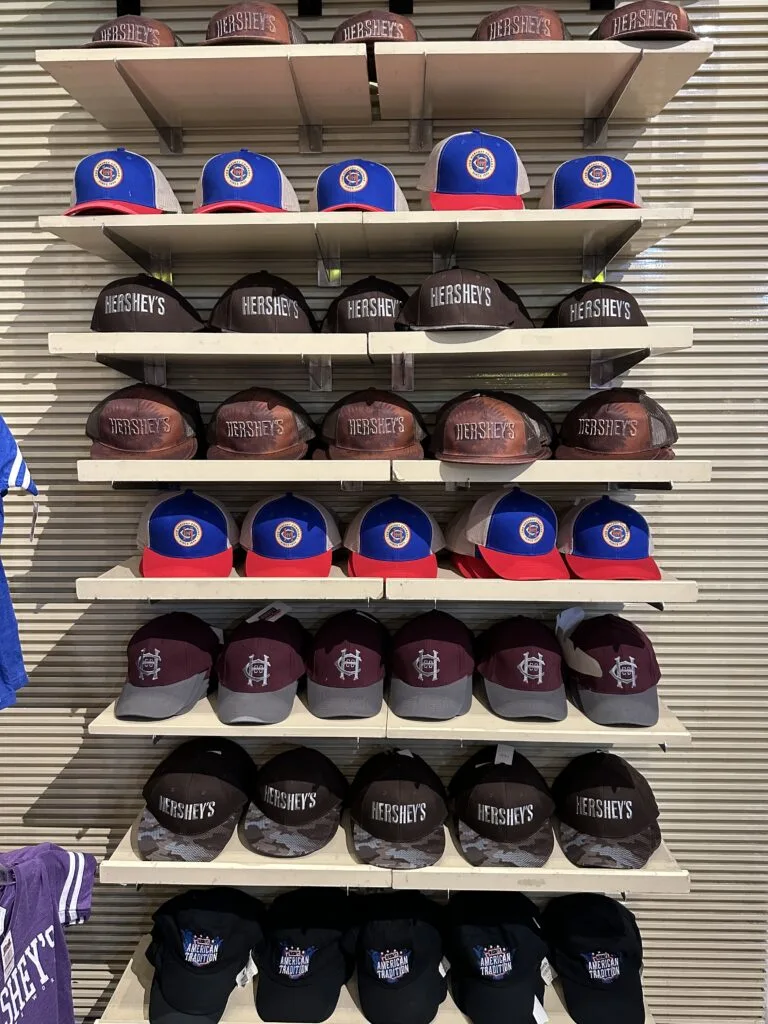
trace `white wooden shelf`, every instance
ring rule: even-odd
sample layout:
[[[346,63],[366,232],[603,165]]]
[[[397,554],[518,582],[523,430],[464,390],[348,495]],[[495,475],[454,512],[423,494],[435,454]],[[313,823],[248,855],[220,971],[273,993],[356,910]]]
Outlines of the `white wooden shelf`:
[[[318,359],[324,357],[365,360],[368,354],[367,335],[361,334],[299,333],[295,334],[231,333],[172,333],[120,332],[110,333],[89,331],[74,333],[51,333],[48,337],[49,352],[54,355],[79,358],[119,357],[125,359],[162,357],[176,361],[216,361],[231,360],[265,362]]]
[[[691,482],[705,482],[711,480],[712,464],[702,460],[677,459],[652,461],[614,460],[567,460],[547,459],[524,465],[475,465],[428,460],[420,461],[397,460],[392,463],[392,479],[404,483],[453,483],[470,484],[474,483],[557,484],[597,484],[601,483],[634,484],[645,486]]]
[[[93,483],[203,483],[226,482],[249,483],[289,483],[386,482],[391,480],[391,462],[384,460],[209,460],[202,459],[182,460],[130,460],[79,460],[77,464],[78,481]]]

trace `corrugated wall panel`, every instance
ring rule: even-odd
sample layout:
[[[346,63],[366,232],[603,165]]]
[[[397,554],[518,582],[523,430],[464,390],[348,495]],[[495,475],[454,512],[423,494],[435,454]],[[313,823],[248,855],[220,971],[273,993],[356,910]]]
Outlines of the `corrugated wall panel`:
[[[694,204],[696,222],[633,262],[613,265],[609,277],[633,290],[653,324],[694,323],[695,349],[651,360],[633,369],[626,379],[649,390],[672,412],[681,432],[680,455],[715,460],[713,483],[635,497],[655,530],[658,555],[667,570],[700,580],[699,605],[634,611],[631,617],[653,637],[663,670],[665,699],[692,731],[694,744],[684,751],[630,752],[660,797],[665,835],[674,853],[692,872],[691,896],[632,899],[647,945],[646,989],[660,1024],[714,1021],[754,1024],[763,1019],[763,976],[768,908],[768,745],[766,469],[768,438],[765,314],[768,212],[768,50],[765,43],[766,2],[701,0],[688,8],[701,33],[716,40],[715,54],[661,116],[646,124],[619,122],[610,128],[607,151],[631,159],[647,202]],[[88,452],[82,429],[90,407],[125,379],[95,363],[53,359],[47,353],[46,332],[85,330],[98,289],[123,269],[93,259],[37,232],[36,217],[65,208],[73,165],[85,153],[112,144],[128,145],[160,163],[187,209],[202,162],[217,151],[245,144],[277,158],[305,201],[318,169],[343,155],[369,155],[389,163],[410,199],[426,154],[409,153],[406,123],[325,130],[325,153],[300,155],[293,131],[189,132],[183,157],[162,155],[151,132],[109,133],[93,122],[32,62],[35,48],[80,45],[114,7],[105,0],[3,0],[0,11],[0,404],[43,488],[36,545],[27,544],[29,503],[9,497],[3,549],[33,680],[15,708],[3,713],[0,753],[0,842],[5,849],[48,839],[103,855],[114,848],[139,806],[140,784],[169,745],[88,738],[85,727],[120,690],[124,644],[137,625],[160,610],[140,605],[87,605],[74,600],[74,577],[104,570],[134,550],[134,528],[145,494],[76,483],[74,461]],[[72,934],[75,1000],[84,1019],[96,1016],[154,908],[170,890],[99,887],[91,923]],[[580,152],[581,125],[566,120],[491,122],[481,126],[514,139],[530,174],[534,197],[556,163]],[[580,268],[571,262],[533,262],[477,263],[512,283],[538,316],[578,283]],[[586,393],[587,378],[574,367],[537,367],[533,362],[493,377],[543,403],[557,417]],[[333,393],[308,394],[305,373],[291,366],[258,375],[266,383],[289,391],[317,415],[344,393],[371,381],[387,386],[387,368],[335,368]],[[416,0],[416,21],[425,38],[465,39],[494,4]],[[200,399],[205,412],[256,374],[249,367],[172,368],[169,383]],[[468,360],[451,366],[419,361],[414,399],[430,419],[440,402],[480,376]],[[199,265],[177,272],[176,284],[203,310],[245,269],[242,264]],[[146,13],[171,22],[189,44],[200,39],[215,0],[143,0]],[[335,293],[315,287],[313,266],[278,261],[269,266],[302,286],[320,313]],[[313,491],[345,516],[387,488],[368,485],[362,495],[321,487]],[[313,41],[329,39],[334,25],[361,5],[339,0],[326,4],[326,18],[303,24]],[[406,491],[446,518],[468,495],[415,486]],[[558,8],[577,37],[586,36],[599,19],[581,2],[565,0]],[[390,260],[372,268],[412,288],[431,267]],[[447,771],[467,750],[428,742],[414,746]],[[211,487],[239,514],[266,489]],[[352,769],[373,748],[337,743],[320,745]],[[550,777],[573,751],[541,746],[531,754]],[[193,607],[220,625],[246,610],[242,605]],[[459,610],[477,628],[504,613],[467,605]],[[299,611],[310,627],[330,610],[317,604]],[[562,507],[572,493],[552,487],[540,493]],[[372,269],[364,263],[343,267],[347,282]],[[472,126],[439,121],[435,138]],[[394,605],[383,614],[394,625],[412,610]]]

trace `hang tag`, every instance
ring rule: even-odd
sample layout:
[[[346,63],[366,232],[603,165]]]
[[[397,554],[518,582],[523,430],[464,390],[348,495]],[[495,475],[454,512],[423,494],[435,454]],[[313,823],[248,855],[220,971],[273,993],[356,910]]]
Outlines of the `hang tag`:
[[[224,644],[224,630],[219,627],[211,627],[211,628],[218,639],[220,644]]]
[[[545,983],[548,986],[552,985],[557,975],[554,969],[546,957],[544,957],[541,962],[540,971],[542,979]]]
[[[545,1024],[548,1022],[549,1018],[543,1006],[536,995],[534,996],[533,1017],[536,1024]]]
[[[284,603],[278,602],[274,602],[265,606],[245,619],[246,623],[251,623],[264,620],[271,622],[275,622],[285,615],[290,613],[290,607]]]
[[[442,977],[445,977],[448,973],[450,969],[450,964],[448,960],[444,957],[441,962],[439,966],[439,971]]]
[[[411,758],[415,757],[410,750],[405,749],[398,749],[397,754]]]
[[[246,987],[251,980],[258,974],[258,969],[254,962],[250,953],[246,966],[239,972],[236,978],[236,982],[237,986],[242,988]]]
[[[498,744],[496,747],[496,751],[494,761],[495,764],[504,764],[511,765],[514,759],[515,749],[513,746],[505,744]]]
[[[37,523],[39,514],[39,502],[35,500],[32,504],[32,516],[29,537],[29,544],[33,543]]]
[[[0,955],[2,959],[3,972],[6,983],[15,966],[15,954],[12,933],[9,931],[4,937],[0,946]]]
[[[559,640],[573,631],[585,618],[585,613],[584,609],[577,607],[571,607],[564,610],[557,615],[555,626],[555,630]]]

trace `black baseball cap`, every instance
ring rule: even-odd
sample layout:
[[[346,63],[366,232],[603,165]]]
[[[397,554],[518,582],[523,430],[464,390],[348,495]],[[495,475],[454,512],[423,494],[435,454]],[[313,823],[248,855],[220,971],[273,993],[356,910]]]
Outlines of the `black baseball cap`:
[[[377,332],[395,331],[396,322],[402,307],[408,301],[408,293],[398,285],[374,276],[368,276],[347,287],[331,304],[326,314],[323,325],[323,331],[338,333]]]
[[[230,740],[209,737],[190,740],[173,750],[152,773],[142,791],[146,804],[138,825],[138,851],[142,860],[165,861],[211,862],[220,854],[232,836],[245,807],[254,782],[255,765],[244,749]]]
[[[475,753],[457,772],[451,782],[449,788],[458,844],[464,856],[474,866],[542,867],[549,858],[555,846],[550,817],[555,805],[546,782],[534,766],[518,751],[506,745],[490,745]]]
[[[507,284],[480,272],[459,267],[439,272],[428,277],[412,295],[404,306],[398,319],[398,326],[418,330],[424,330],[532,328],[534,325],[521,299]]]
[[[312,333],[319,329],[311,310],[300,290],[285,279],[263,270],[256,273],[244,276],[230,286],[217,301],[209,317],[209,327],[225,332],[248,333]]]
[[[446,791],[440,779],[423,759],[406,750],[391,750],[378,753],[365,762],[358,771],[350,789],[349,805],[352,822],[352,844],[362,862],[392,869],[411,869],[435,864],[443,855],[445,847],[444,824],[448,814]]]
[[[344,943],[350,926],[350,899],[343,890],[323,888],[303,888],[278,895],[270,907],[265,930],[265,943],[258,961],[259,974],[256,990],[256,1010],[261,1021],[285,1024],[318,1024],[328,1019],[336,1008],[341,990],[352,974],[355,961]]]
[[[448,903],[445,935],[446,949],[451,968],[449,976],[454,1002],[473,1024],[531,1024],[536,999],[543,1005],[545,987],[540,966],[548,951],[541,929],[536,906],[521,892],[460,892],[453,895]]]
[[[604,895],[585,893],[560,896],[550,901],[542,915],[542,926],[549,944],[554,966],[558,974],[568,1014],[576,1024],[644,1024],[645,1016],[641,978],[643,950],[641,936],[634,916],[624,905]]]
[[[196,332],[204,329],[204,322],[192,305],[172,285],[144,273],[114,280],[105,286],[98,295],[92,316],[91,331],[102,332]]]
[[[264,940],[262,928],[266,915],[262,902],[239,889],[219,887],[210,889],[194,889],[175,896],[160,907],[154,914],[151,941],[146,954],[155,971],[149,998],[149,1021],[153,1024],[216,1024],[222,1017],[239,973],[246,967],[252,952],[260,949]]]
[[[636,299],[628,292],[620,287],[599,283],[591,283],[578,288],[561,300],[551,311],[544,322],[543,327],[549,328],[612,327],[647,326],[647,321]]]
[[[340,824],[342,806],[348,791],[348,783],[336,765],[319,751],[305,747],[298,747],[283,752],[270,759],[257,771],[252,800],[242,824],[242,837],[245,844],[256,853],[266,856],[287,858],[303,856],[318,851],[332,840]]]

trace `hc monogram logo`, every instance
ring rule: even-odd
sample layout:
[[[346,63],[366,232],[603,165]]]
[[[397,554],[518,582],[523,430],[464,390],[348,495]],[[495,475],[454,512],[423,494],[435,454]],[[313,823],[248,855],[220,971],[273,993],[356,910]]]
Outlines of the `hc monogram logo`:
[[[617,656],[613,666],[610,671],[610,675],[615,679],[617,685],[620,689],[629,688],[635,688],[637,681],[637,668],[634,656],[624,660]]]
[[[142,649],[136,663],[140,680],[151,677],[155,681],[158,679],[162,663],[162,658],[159,650],[149,651]]]
[[[526,683],[540,685],[543,683],[543,678],[545,667],[545,661],[544,656],[540,652],[536,654],[526,651],[522,660],[517,666],[517,668]]]
[[[252,687],[258,685],[264,687],[267,685],[270,673],[270,658],[266,655],[259,658],[252,654],[243,668],[243,673],[248,681],[248,685]]]
[[[335,662],[335,666],[339,673],[339,678],[350,678],[358,681],[362,665],[362,658],[359,650],[355,649],[354,653],[350,652],[346,648],[341,651],[339,658]]]
[[[417,672],[419,681],[423,681],[426,678],[436,682],[439,676],[440,658],[438,653],[435,649],[431,652],[426,652],[421,648],[418,657],[414,660],[413,665]]]

